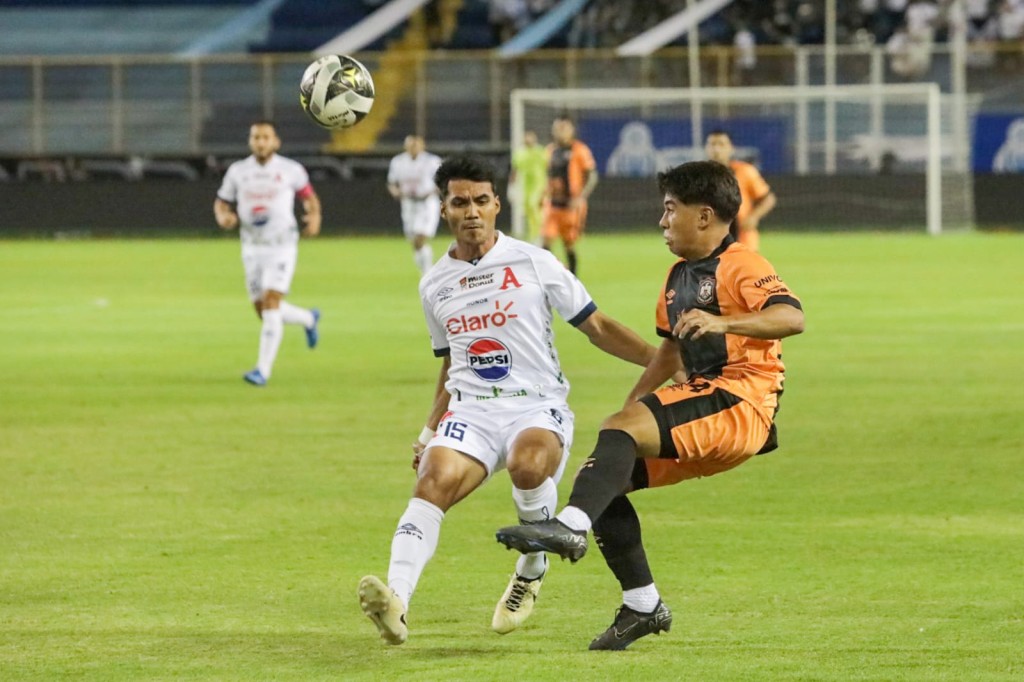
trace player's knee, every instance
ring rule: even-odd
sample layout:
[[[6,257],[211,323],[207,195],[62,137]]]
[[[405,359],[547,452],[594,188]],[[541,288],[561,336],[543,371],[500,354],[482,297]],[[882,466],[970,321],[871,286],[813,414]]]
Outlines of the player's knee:
[[[448,510],[455,502],[462,484],[462,474],[451,467],[432,465],[428,456],[423,462],[420,476],[416,484],[414,495],[435,505],[444,511]]]
[[[554,474],[557,469],[561,454],[556,455],[548,451],[548,448],[530,448],[517,451],[514,457],[510,457],[507,463],[507,468],[511,481],[515,487],[524,490],[532,490],[543,484],[545,480]]]
[[[262,310],[269,309],[278,309],[283,296],[280,292],[272,291],[268,291],[263,294],[260,304]]]

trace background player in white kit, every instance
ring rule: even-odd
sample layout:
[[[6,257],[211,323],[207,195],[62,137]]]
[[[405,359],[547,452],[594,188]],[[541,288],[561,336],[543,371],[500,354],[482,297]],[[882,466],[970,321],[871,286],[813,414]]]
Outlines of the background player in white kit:
[[[395,199],[400,201],[404,236],[412,245],[415,263],[422,275],[426,273],[433,263],[433,253],[429,240],[435,236],[440,218],[440,202],[434,182],[434,175],[441,163],[440,157],[426,151],[424,138],[410,134],[404,141],[405,152],[393,157],[390,163],[387,180],[388,191]]]
[[[388,644],[400,644],[407,639],[406,610],[422,571],[435,550],[444,513],[502,468],[507,468],[513,484],[512,495],[519,518],[526,522],[548,520],[557,503],[557,484],[565,465],[573,435],[573,414],[565,402],[570,387],[561,372],[552,332],[552,308],[605,352],[645,367],[656,351],[633,331],[599,311],[582,284],[550,252],[495,231],[500,202],[494,191],[494,170],[484,161],[467,155],[446,159],[437,172],[436,183],[442,198],[442,214],[455,236],[454,245],[420,282],[420,292],[435,355],[443,358],[434,404],[413,452],[418,482],[393,538],[387,584],[374,576],[363,577],[357,590],[362,608]],[[530,615],[548,565],[544,553],[521,555],[510,584],[496,607],[491,628],[502,634],[512,631]]]
[[[225,230],[239,228],[242,247],[242,257],[249,296],[262,323],[257,366],[243,376],[246,381],[257,386],[264,386],[270,378],[283,333],[283,324],[297,324],[305,328],[308,348],[314,348],[318,340],[319,311],[300,308],[284,301],[295,270],[299,237],[295,213],[295,199],[299,199],[303,208],[304,236],[313,237],[320,233],[321,205],[318,197],[310,184],[307,172],[298,162],[276,154],[281,142],[271,121],[257,121],[250,126],[249,145],[252,155],[234,163],[228,168],[214,203],[214,213],[218,225]]]

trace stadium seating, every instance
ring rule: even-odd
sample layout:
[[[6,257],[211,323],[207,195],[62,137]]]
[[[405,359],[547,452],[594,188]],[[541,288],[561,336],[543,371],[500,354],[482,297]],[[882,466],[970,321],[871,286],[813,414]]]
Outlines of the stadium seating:
[[[89,0],[78,2],[29,2],[9,0],[4,2],[3,19],[0,23],[0,55],[63,55],[158,54],[174,53],[206,34],[210,30],[228,21],[254,0],[214,0],[202,3],[195,0],[118,2],[96,2]],[[241,37],[246,41],[253,39],[255,34]],[[261,26],[253,32],[264,31]]]

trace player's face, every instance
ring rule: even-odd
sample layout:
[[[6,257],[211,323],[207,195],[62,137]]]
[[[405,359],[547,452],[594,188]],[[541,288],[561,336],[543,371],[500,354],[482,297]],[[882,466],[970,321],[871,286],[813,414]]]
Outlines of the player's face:
[[[494,242],[496,217],[500,211],[500,202],[492,187],[491,183],[457,179],[448,182],[448,193],[442,205],[441,214],[448,224],[458,244],[472,247]]]
[[[280,141],[273,126],[261,124],[251,126],[249,138],[249,147],[254,156],[260,161],[265,161],[280,148]]]
[[[728,164],[732,157],[734,149],[729,137],[725,135],[710,135],[707,140],[705,149],[707,157],[711,160],[723,164]]]
[[[555,120],[552,125],[552,137],[557,144],[566,145],[573,141],[575,134],[575,129],[572,122],[565,120]]]
[[[538,141],[536,133],[531,131],[524,134],[524,145],[531,147],[536,145]]]
[[[663,231],[663,236],[670,252],[679,257],[690,259],[703,257],[701,244],[702,228],[708,224],[714,213],[710,207],[699,204],[688,205],[683,203],[670,194],[665,194],[663,215],[659,224]]]

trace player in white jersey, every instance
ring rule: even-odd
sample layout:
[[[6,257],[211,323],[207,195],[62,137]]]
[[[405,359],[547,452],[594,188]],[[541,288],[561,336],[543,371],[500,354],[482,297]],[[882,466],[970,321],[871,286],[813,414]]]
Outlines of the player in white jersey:
[[[439,157],[426,151],[424,138],[410,134],[404,141],[405,152],[393,157],[389,165],[387,180],[388,192],[401,204],[401,216],[405,238],[411,242],[415,263],[422,275],[426,273],[433,263],[433,253],[429,240],[435,236],[440,218],[440,202],[434,182],[434,175],[441,162]]]
[[[443,358],[434,402],[425,427],[413,449],[418,482],[393,537],[387,583],[372,575],[361,579],[358,592],[362,609],[390,645],[407,641],[406,610],[422,571],[435,550],[444,513],[503,467],[509,471],[517,515],[524,522],[548,520],[557,503],[557,484],[565,465],[573,435],[573,414],[565,402],[570,386],[561,372],[552,329],[552,308],[605,352],[645,367],[656,351],[637,334],[598,310],[581,282],[549,252],[496,231],[495,224],[501,205],[494,189],[494,171],[486,162],[467,155],[446,159],[435,176],[442,200],[441,214],[456,237],[450,249],[420,282],[420,293],[435,356]],[[491,628],[502,634],[512,631],[530,615],[547,568],[544,553],[520,556],[508,588],[495,609]]]
[[[303,208],[304,236],[313,237],[320,233],[321,208],[319,199],[309,182],[308,174],[301,164],[276,153],[281,143],[273,123],[258,120],[250,126],[249,145],[252,155],[231,165],[226,172],[214,203],[214,213],[218,225],[225,230],[239,228],[242,247],[242,258],[249,295],[262,324],[256,367],[242,377],[251,384],[263,387],[269,379],[282,337],[284,324],[298,324],[305,329],[308,348],[314,348],[318,340],[319,310],[299,308],[285,301],[296,266],[299,235],[295,213],[295,200],[299,199]]]

